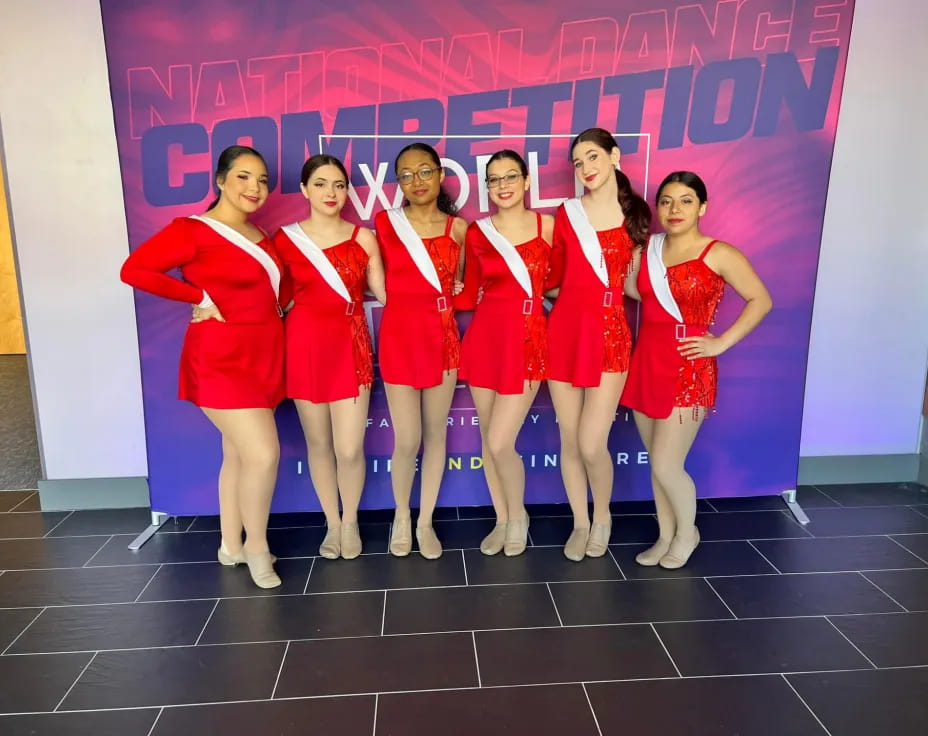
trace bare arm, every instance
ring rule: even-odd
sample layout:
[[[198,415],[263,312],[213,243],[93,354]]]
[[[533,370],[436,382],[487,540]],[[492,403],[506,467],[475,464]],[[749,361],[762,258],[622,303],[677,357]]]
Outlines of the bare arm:
[[[640,302],[640,295],[637,284],[637,279],[640,268],[641,259],[643,256],[643,248],[639,247],[635,247],[633,251],[631,260],[629,265],[629,269],[624,282],[624,294],[629,297]]]
[[[719,336],[707,335],[703,337],[681,339],[680,352],[687,358],[709,357],[723,353],[747,336],[762,320],[772,308],[772,300],[767,289],[745,256],[736,248],[729,244],[720,242],[715,245],[706,258],[707,265],[718,273],[746,302],[736,321]]]
[[[366,275],[368,288],[375,298],[382,304],[386,304],[385,281],[385,271],[379,248],[372,231],[366,228],[361,228],[356,239],[368,255],[368,262]]]

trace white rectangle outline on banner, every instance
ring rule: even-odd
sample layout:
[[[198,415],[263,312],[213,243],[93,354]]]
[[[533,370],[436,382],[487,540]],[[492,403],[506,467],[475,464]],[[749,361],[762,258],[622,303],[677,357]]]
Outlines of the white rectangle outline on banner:
[[[413,141],[434,136],[427,134],[338,134],[328,135],[322,134],[318,135],[318,153],[324,153],[324,139],[330,140],[337,139],[378,139],[399,140],[405,139]],[[471,139],[475,141],[484,141],[508,139],[550,139],[574,138],[577,134],[502,134],[494,136],[478,135],[443,135],[442,140],[455,139]],[[646,139],[645,164],[643,196],[647,201],[650,163],[651,133],[639,132],[637,133],[612,133],[614,138],[626,138],[633,137]]]
[[[355,139],[420,140],[429,135],[425,134],[335,134],[331,135],[319,134],[318,139],[318,153],[324,153],[324,139],[330,140],[337,139]],[[573,139],[577,134],[501,134],[497,136],[457,135],[444,135],[442,139],[470,139],[478,141],[505,139]],[[612,133],[613,137],[620,138],[636,137],[646,139],[644,184],[642,196],[647,201],[650,161],[651,133],[640,132],[638,133]],[[461,411],[475,411],[475,407],[451,407],[448,412]],[[456,388],[462,388],[467,384],[457,384]]]

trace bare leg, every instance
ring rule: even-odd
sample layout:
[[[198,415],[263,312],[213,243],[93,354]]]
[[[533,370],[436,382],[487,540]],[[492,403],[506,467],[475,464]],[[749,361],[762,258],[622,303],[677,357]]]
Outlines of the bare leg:
[[[675,533],[668,552],[661,560],[661,565],[667,567],[680,567],[687,561],[699,540],[695,525],[696,505],[696,491],[694,482],[684,468],[686,458],[705,416],[705,412],[688,407],[674,410],[668,418],[655,421],[650,458],[653,473],[663,489],[676,521]]]
[[[204,412],[234,449],[239,459],[239,469],[236,486],[240,514],[246,533],[244,547],[245,557],[255,583],[261,587],[276,587],[281,583],[273,569],[267,541],[267,526],[271,500],[275,486],[280,451],[274,415],[272,409],[215,409],[203,408]]]
[[[672,508],[664,490],[651,468],[651,481],[659,528],[659,538],[653,546],[636,556],[636,561],[643,565],[650,566],[656,565],[668,550],[676,531],[676,522]],[[635,410],[634,419],[643,443],[650,456],[655,426],[655,420]]]

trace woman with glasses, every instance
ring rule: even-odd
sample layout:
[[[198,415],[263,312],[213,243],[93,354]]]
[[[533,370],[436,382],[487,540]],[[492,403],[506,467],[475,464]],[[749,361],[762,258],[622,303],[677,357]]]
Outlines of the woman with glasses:
[[[364,440],[373,375],[372,348],[363,302],[363,291],[367,285],[378,300],[384,301],[383,270],[374,234],[343,219],[341,213],[347,200],[349,178],[342,161],[332,156],[317,153],[306,161],[301,172],[301,190],[310,205],[311,217],[285,226],[275,236],[277,248],[285,262],[294,285],[294,304],[286,319],[286,371],[287,397],[294,399],[307,444],[311,480],[326,517],[327,532],[319,550],[321,557],[352,559],[359,556],[363,548],[356,517],[365,479]]]
[[[612,493],[614,470],[607,443],[628,371],[632,340],[624,309],[623,288],[635,248],[646,245],[652,215],[646,202],[633,190],[627,176],[619,170],[620,151],[612,134],[600,128],[592,128],[578,135],[571,143],[570,154],[577,178],[588,191],[580,198],[567,200],[556,213],[552,259],[552,282],[560,284],[558,297],[549,317],[549,389],[557,416],[561,443],[561,473],[574,518],[574,528],[564,548],[565,556],[574,561],[605,555],[611,532],[610,502]],[[588,484],[593,496],[593,515],[591,527],[587,498]]]
[[[496,526],[480,545],[483,554],[517,556],[525,550],[529,521],[524,504],[525,468],[516,448],[516,439],[547,370],[546,320],[542,308],[555,218],[535,213],[525,208],[524,197],[530,185],[526,163],[517,152],[508,149],[497,152],[488,160],[486,181],[491,201],[498,207],[495,215],[473,222],[466,232],[466,283],[461,298],[461,308],[476,306],[475,314],[463,340],[460,376],[469,383],[480,425],[484,471],[497,518]]]
[[[445,176],[437,152],[425,143],[412,143],[401,150],[393,166],[405,199],[403,206],[378,213],[374,222],[385,269],[386,297],[379,334],[379,363],[388,403],[395,442],[391,465],[391,478],[396,507],[389,549],[394,556],[407,556],[412,548],[410,498],[420,444],[422,449],[420,505],[416,533],[420,553],[427,559],[437,559],[443,552],[431,522],[445,466],[447,421],[456,384],[460,358],[460,341],[452,301],[463,266],[463,244],[467,223],[457,216],[452,198],[441,188]]]

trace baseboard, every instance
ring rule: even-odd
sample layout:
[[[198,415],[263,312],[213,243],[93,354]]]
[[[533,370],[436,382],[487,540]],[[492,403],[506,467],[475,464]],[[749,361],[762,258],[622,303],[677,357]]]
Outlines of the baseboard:
[[[143,477],[125,477],[121,478],[41,480],[38,483],[40,505],[43,511],[128,508],[148,508],[150,503],[147,479]]]
[[[894,455],[802,457],[799,464],[799,485],[859,483],[902,482],[918,481],[925,483],[924,473],[928,470],[928,464],[924,455],[914,454]],[[920,475],[920,460],[923,469]]]

